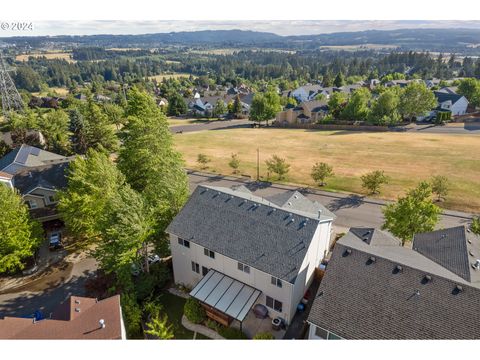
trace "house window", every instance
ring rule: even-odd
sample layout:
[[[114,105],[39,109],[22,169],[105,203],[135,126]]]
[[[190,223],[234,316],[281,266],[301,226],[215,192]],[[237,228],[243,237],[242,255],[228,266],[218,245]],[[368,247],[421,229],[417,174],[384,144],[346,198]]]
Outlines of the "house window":
[[[250,273],[250,267],[242,263],[238,262],[238,270],[242,271],[248,274]]]
[[[30,209],[34,209],[38,208],[37,202],[34,200],[27,200],[27,205]]]
[[[339,336],[331,332],[329,332],[328,336],[328,340],[341,340],[344,339]]]
[[[207,249],[208,248],[204,248],[204,252],[205,256],[207,256],[213,259],[215,258],[215,252],[212,251]]]
[[[266,296],[266,306],[278,312],[282,312],[282,302],[279,301],[272,298],[268,296]]]
[[[315,332],[315,336],[325,340],[328,339],[328,331],[325,330],[325,329],[318,327],[316,327]]]
[[[199,264],[193,261],[191,262],[192,270],[192,271],[198,273],[199,275],[200,271],[200,267]]]
[[[179,238],[178,239],[178,243],[183,246],[189,248],[190,248],[190,242],[186,240]]]
[[[48,198],[48,199],[50,203],[54,203],[56,201],[54,196],[52,195],[51,194]]]
[[[280,288],[282,288],[282,282],[281,280],[277,278],[272,276],[271,279],[271,284],[276,286]]]
[[[202,276],[208,275],[207,274],[209,271],[209,269],[204,266],[202,266]]]

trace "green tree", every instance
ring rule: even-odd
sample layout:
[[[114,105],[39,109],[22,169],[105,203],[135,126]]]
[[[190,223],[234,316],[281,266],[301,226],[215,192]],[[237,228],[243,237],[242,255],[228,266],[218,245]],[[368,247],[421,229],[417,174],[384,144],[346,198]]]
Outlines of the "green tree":
[[[105,153],[97,151],[89,148],[86,157],[78,157],[70,163],[67,173],[67,178],[68,184],[66,189],[59,192],[59,198],[58,209],[67,227],[74,236],[83,239],[93,239],[101,236],[101,229],[100,225],[106,212],[105,210],[111,198],[116,196],[120,188],[125,182],[125,178]]]
[[[279,95],[273,90],[270,90],[265,93],[256,93],[253,98],[251,107],[250,112],[250,120],[258,122],[266,121],[267,125],[269,120],[274,118],[278,112],[282,110],[281,100]]]
[[[268,171],[277,174],[279,180],[283,180],[288,173],[290,168],[290,166],[286,161],[284,158],[280,158],[279,156],[275,155],[274,154],[271,158],[265,161]]]
[[[334,175],[332,166],[326,163],[322,162],[317,162],[312,168],[311,175],[312,179],[320,186],[324,186],[326,184],[325,181],[327,177],[330,177]]]
[[[112,103],[106,103],[104,104],[103,105],[103,110],[110,122],[112,124],[116,126],[117,130],[119,130],[121,126],[122,126],[126,123],[125,113],[124,109],[119,105]]]
[[[0,274],[7,273],[13,273],[14,271],[23,269],[24,265],[23,261],[28,257],[32,256],[42,241],[42,231],[40,225],[30,219],[29,212],[27,207],[18,193],[0,182],[0,210],[1,214],[0,219]]]
[[[24,89],[30,92],[36,92],[40,91],[41,87],[41,78],[38,73],[34,71],[31,67],[22,65],[16,68],[15,73],[14,79],[16,86],[20,89]]]
[[[78,154],[85,154],[88,148],[87,134],[86,131],[86,124],[83,116],[81,112],[77,108],[69,109],[69,130],[72,135],[71,139],[74,152]]]
[[[185,101],[181,95],[177,93],[174,94],[168,98],[168,102],[167,113],[170,116],[179,116],[186,113],[188,109],[187,110],[187,105]]]
[[[340,115],[341,119],[352,120],[357,121],[366,120],[369,114],[369,102],[371,98],[371,92],[366,88],[360,88],[355,91],[342,111]]]
[[[331,87],[333,84],[333,80],[334,80],[332,75],[331,72],[327,71],[324,75],[322,81],[322,86],[325,87]]]
[[[153,218],[157,220],[154,225],[156,232],[155,238],[159,239],[164,235],[164,230],[185,203],[189,195],[188,180],[181,154],[174,149],[173,140],[165,114],[160,111],[153,98],[148,94],[133,87],[128,94],[127,116],[128,120],[122,130],[121,136],[123,141],[123,145],[120,150],[118,160],[118,167],[125,175],[128,183],[146,199],[146,203],[153,211]]]
[[[71,150],[70,135],[69,127],[70,121],[68,115],[62,110],[52,110],[39,118],[39,127],[46,140],[46,146],[47,150],[64,155],[68,155]]]
[[[213,113],[215,117],[216,116],[219,117],[223,115],[227,112],[227,108],[224,101],[220,99],[218,99],[215,105]]]
[[[339,72],[335,78],[333,84],[334,86],[339,88],[345,85],[345,80],[344,76],[342,72]]]
[[[370,194],[378,194],[382,185],[388,183],[389,179],[384,173],[384,171],[378,170],[373,171],[361,176],[362,187],[368,190]]]
[[[382,228],[388,230],[394,235],[401,239],[403,244],[412,240],[415,234],[419,233],[432,231],[439,220],[441,209],[433,203],[431,185],[427,182],[421,182],[417,187],[407,192],[406,196],[399,198],[396,203],[390,204],[383,208],[383,212],[385,220]]]
[[[437,201],[441,201],[445,199],[448,194],[449,190],[449,182],[447,178],[445,176],[437,175],[438,176],[433,176],[430,181],[432,192],[434,194],[437,196]]]
[[[204,309],[199,302],[199,301],[194,298],[190,297],[186,300],[184,307],[184,314],[188,320],[194,323],[194,324],[198,324],[203,323],[206,319],[206,313]]]
[[[415,117],[423,115],[430,111],[438,105],[434,95],[426,86],[423,82],[411,82],[403,90],[400,96],[399,110],[401,115],[406,119],[411,120]]]
[[[153,336],[158,339],[165,340],[173,339],[174,337],[173,329],[172,325],[168,324],[168,319],[167,315],[153,317],[150,321],[146,323],[147,329],[145,333]]]
[[[242,113],[242,106],[241,101],[239,96],[237,95],[234,100],[231,107],[231,114],[232,114],[237,117]]]
[[[199,153],[197,157],[197,161],[200,165],[202,169],[207,169],[208,167],[207,163],[208,164],[211,160],[208,157],[208,156],[202,153]]]
[[[480,217],[476,216],[478,217],[473,217],[470,226],[471,231],[475,234],[480,236]]]
[[[238,169],[240,165],[240,160],[238,156],[238,154],[231,154],[231,158],[228,164],[232,169],[234,174],[236,174],[238,173]]]
[[[398,123],[400,119],[399,107],[400,99],[398,92],[395,88],[390,88],[383,91],[373,103],[371,106],[371,110],[369,118],[372,123],[380,125],[392,125]]]
[[[83,116],[85,128],[85,139],[87,144],[87,148],[92,147],[97,149],[102,148],[112,153],[118,149],[118,140],[114,130],[111,125],[111,123],[107,116],[93,100],[90,94],[87,98],[87,103],[83,110]]]
[[[458,93],[466,97],[469,102],[471,106],[480,107],[480,80],[473,78],[469,78],[467,79],[461,80],[458,86]]]
[[[330,97],[328,103],[329,112],[335,117],[333,118],[338,118],[340,114],[345,106],[348,100],[348,97],[346,93],[342,92],[334,92]]]

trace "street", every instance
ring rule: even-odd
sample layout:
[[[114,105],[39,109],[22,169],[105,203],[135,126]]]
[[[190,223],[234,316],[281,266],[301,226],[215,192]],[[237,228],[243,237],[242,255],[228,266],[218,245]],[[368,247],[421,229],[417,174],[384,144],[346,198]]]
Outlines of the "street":
[[[179,125],[171,126],[170,129],[172,133],[193,132],[195,131],[210,130],[228,129],[235,128],[247,128],[251,126],[252,122],[247,119],[235,119],[233,120],[219,120],[208,122],[196,124]]]

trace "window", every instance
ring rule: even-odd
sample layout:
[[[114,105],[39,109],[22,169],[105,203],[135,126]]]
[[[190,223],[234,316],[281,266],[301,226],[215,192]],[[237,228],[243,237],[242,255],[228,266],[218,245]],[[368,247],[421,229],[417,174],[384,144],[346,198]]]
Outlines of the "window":
[[[317,327],[316,326],[315,332],[315,336],[316,336],[322,339],[328,339],[328,331],[324,330],[323,328]]]
[[[282,288],[282,282],[281,280],[277,278],[272,276],[271,279],[271,284],[276,286],[280,288]]]
[[[282,312],[282,302],[279,301],[272,298],[268,296],[266,296],[266,306],[278,312]]]
[[[203,266],[202,267],[202,276],[205,276],[209,271],[209,269]]]
[[[48,198],[48,200],[50,203],[54,203],[56,201],[54,196],[52,195],[51,194]]]
[[[344,339],[339,336],[331,332],[329,332],[328,336],[328,340],[341,340]]]
[[[36,209],[38,206],[35,200],[27,200],[27,206],[31,209]]]
[[[200,267],[199,264],[193,261],[191,263],[192,267],[192,271],[198,273],[199,275],[200,271]]]
[[[179,238],[178,239],[178,243],[183,246],[189,248],[190,248],[190,242],[186,240]]]
[[[207,249],[208,248],[204,248],[204,252],[205,256],[207,256],[213,259],[215,258],[215,252],[212,251]]]
[[[249,266],[242,263],[238,262],[238,270],[242,271],[248,274],[250,273],[250,268]]]

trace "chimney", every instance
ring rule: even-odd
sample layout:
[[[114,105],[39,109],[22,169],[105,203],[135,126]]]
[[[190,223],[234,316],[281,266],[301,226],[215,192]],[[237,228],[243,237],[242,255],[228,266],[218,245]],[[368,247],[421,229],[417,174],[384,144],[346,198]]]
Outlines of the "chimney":
[[[100,319],[99,322],[99,326],[101,329],[105,328],[106,324],[105,326],[105,321],[104,319]]]

